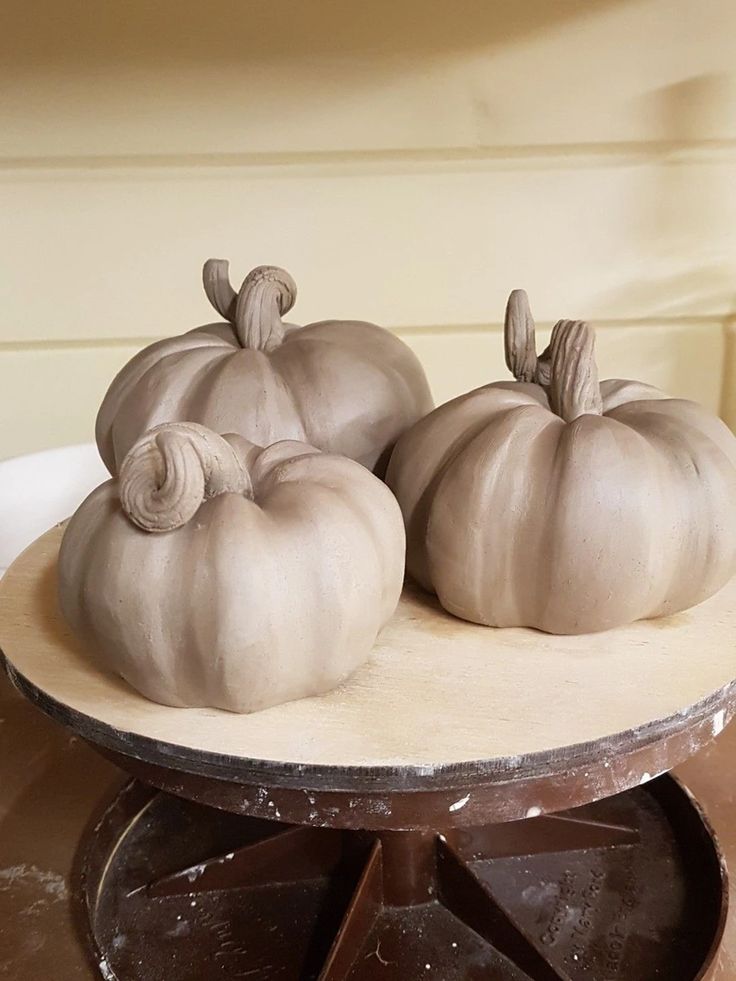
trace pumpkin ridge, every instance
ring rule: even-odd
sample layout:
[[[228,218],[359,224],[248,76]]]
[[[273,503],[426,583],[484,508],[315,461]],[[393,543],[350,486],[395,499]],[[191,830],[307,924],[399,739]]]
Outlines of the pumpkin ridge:
[[[279,487],[304,481],[319,488],[335,502],[333,506],[345,509],[361,524],[367,541],[375,555],[377,564],[381,571],[383,607],[390,601],[392,613],[395,604],[393,600],[394,587],[390,580],[390,569],[384,568],[384,557],[377,543],[384,540],[386,523],[391,521],[390,512],[394,510],[396,519],[393,534],[403,538],[403,523],[393,495],[385,484],[375,485],[376,478],[361,464],[337,454],[324,453],[310,447],[311,451],[279,461],[264,473],[255,475],[255,498],[266,516],[270,515],[263,499],[277,492]],[[365,486],[365,493],[346,498],[343,494],[347,472],[356,484]],[[373,495],[382,498],[387,507],[379,509],[371,498],[371,487]]]
[[[736,469],[736,447],[731,430],[719,418],[706,414],[698,404],[686,399],[665,397],[660,399],[636,400],[618,405],[606,413],[606,418],[611,418],[637,429],[636,421],[647,419],[653,422],[662,419],[667,419],[669,423],[675,421],[679,430],[707,440],[719,449],[728,462]],[[714,429],[723,437],[723,442],[715,438]],[[633,420],[618,417],[633,415]],[[683,412],[690,412],[688,417],[683,417]]]
[[[672,540],[670,500],[667,465],[637,430],[615,419],[586,415],[564,428],[558,450],[556,496],[550,499],[550,528],[555,536],[544,555],[553,574],[539,621],[533,625],[548,632],[566,634],[604,630],[619,623],[648,618],[664,596],[669,575],[671,558],[663,544]],[[622,481],[607,479],[605,463],[625,475]],[[603,583],[617,582],[606,596],[600,589]]]
[[[721,503],[736,499],[736,466],[722,445],[693,420],[666,412],[667,402],[692,404],[684,400],[673,399],[631,403],[627,420],[618,420],[640,435],[678,484],[672,499],[686,503],[679,513],[685,526],[669,579],[661,601],[649,615],[654,616],[673,613],[702,601],[719,589],[736,570],[736,533],[731,535],[730,560],[727,554],[729,545],[716,518]],[[693,591],[690,582],[698,582],[700,589]],[[698,567],[694,566],[694,557],[699,559]],[[709,520],[703,521],[704,514],[709,516]]]
[[[173,337],[156,341],[135,354],[132,359],[116,373],[100,405],[95,422],[95,437],[100,454],[110,473],[114,475],[117,471],[114,431],[116,421],[119,417],[131,393],[152,368],[170,353],[179,353],[178,347],[181,337]],[[173,348],[171,352],[165,351],[169,347]]]
[[[360,522],[365,532],[366,540],[370,545],[375,555],[377,565],[381,571],[380,581],[382,598],[381,607],[385,612],[386,621],[396,609],[393,599],[394,587],[391,574],[391,569],[378,545],[390,523],[394,525],[391,533],[402,542],[402,553],[406,554],[406,537],[402,518],[393,494],[385,483],[382,482],[381,493],[386,504],[380,510],[372,504],[368,507],[368,496],[362,494],[349,501],[351,512]],[[350,461],[355,463],[355,481],[365,485],[367,491],[373,475],[367,470],[355,461]],[[341,461],[345,458],[335,455],[328,455],[327,460]],[[401,577],[403,582],[405,570],[405,559]],[[392,511],[396,520],[392,520]]]
[[[306,420],[307,413],[298,393],[301,387],[292,385],[284,373],[282,362],[283,358],[279,356],[282,351],[286,351],[285,344],[294,337],[297,332],[285,335],[284,343],[275,350],[269,361],[272,372],[278,380],[279,387],[287,396],[295,418],[299,423],[302,439],[310,445],[314,445],[313,434],[310,430]],[[291,351],[295,350],[292,345]],[[303,328],[299,329],[300,334]]]
[[[326,431],[326,420],[335,415],[334,405],[343,402],[352,406],[352,412],[323,444],[325,451],[346,454],[348,441],[355,459],[380,475],[396,440],[415,416],[416,394],[412,393],[406,364],[402,367],[401,360],[412,359],[412,369],[419,371],[420,366],[415,354],[398,338],[378,326],[365,322],[322,321],[302,327],[297,336],[290,338],[273,354],[272,363],[291,394],[308,441],[317,443],[317,435]],[[355,401],[349,375],[355,352],[359,352],[365,378],[369,369],[375,382],[370,388],[373,396],[368,405]],[[372,455],[372,434],[376,427],[387,430],[387,445],[377,461]],[[361,338],[350,336],[352,327],[367,328],[381,344],[381,351],[360,343]],[[432,407],[431,394],[425,380],[425,390],[417,410],[423,413]],[[387,357],[386,343],[395,344],[396,357]],[[314,392],[324,394],[314,407]],[[315,328],[332,330],[332,334],[317,332]],[[376,416],[376,409],[381,409],[381,416]],[[359,452],[364,443],[365,451]]]
[[[453,505],[458,486],[469,499],[486,502],[493,497],[493,488],[507,479],[508,473],[516,472],[511,459],[516,450],[514,443],[519,436],[520,427],[524,426],[524,446],[528,446],[551,427],[561,431],[565,426],[560,419],[536,403],[507,408],[484,421],[447,464],[433,488],[429,506],[425,533],[429,578],[443,606],[451,612],[476,622],[489,623],[486,613],[488,606],[486,583],[489,576],[483,567],[488,565],[486,551],[476,540],[475,547],[457,554],[457,567],[463,569],[463,583],[458,586],[457,576],[446,575],[449,557],[456,548],[456,536],[451,526],[459,522],[468,534],[472,534],[472,511],[466,509],[458,515]],[[494,516],[490,521],[504,521],[505,532],[496,538],[503,541],[509,559],[513,562],[513,549],[508,547],[513,537],[510,525],[515,518],[505,513]],[[462,610],[453,597],[454,592],[466,598]],[[477,519],[479,528],[490,520],[485,514]],[[507,571],[501,589],[511,584],[512,578]],[[522,460],[526,465],[528,452]]]
[[[200,328],[195,328],[183,334],[155,341],[136,353],[115,375],[102,402],[98,413],[96,426],[98,442],[109,430],[124,401],[152,368],[172,357],[193,354],[198,351],[209,351],[213,348],[237,349],[238,345],[234,341],[229,341],[218,334],[209,332],[207,328],[218,325],[207,325]],[[198,342],[182,344],[187,339]],[[232,327],[227,326],[232,333]]]
[[[606,415],[621,406],[632,402],[649,401],[669,401],[671,397],[655,387],[632,379],[610,378],[601,381],[600,386],[603,405],[603,414]]]
[[[275,370],[272,357],[264,351],[238,347],[216,362],[211,363],[210,369],[189,380],[185,402],[178,414],[179,418],[196,418],[209,428],[219,432],[234,431],[260,445],[269,445],[278,433],[285,439],[304,439],[304,429],[298,414],[293,414],[291,394]],[[261,403],[269,400],[272,404],[271,412],[263,411]],[[243,362],[249,366],[249,371],[243,372]],[[250,425],[244,423],[244,414]],[[241,383],[244,375],[247,384]]]
[[[457,456],[476,435],[490,424],[497,413],[520,407],[541,407],[540,403],[525,392],[519,393],[515,387],[506,388],[494,383],[459,396],[439,407],[419,421],[398,440],[390,459],[386,475],[386,481],[398,499],[403,511],[407,533],[407,571],[425,590],[433,589],[427,571],[426,532],[428,508],[442,474],[452,465]],[[436,431],[438,427],[447,427],[450,435],[444,434],[443,441],[451,436],[452,441],[436,457]],[[524,400],[520,404],[518,400],[520,393]],[[416,494],[417,482],[422,484]],[[508,386],[517,385],[509,381]]]
[[[122,395],[111,426],[110,435],[114,449],[113,465],[107,467],[113,475],[117,475],[124,458],[139,437],[151,429],[166,422],[175,422],[187,417],[188,390],[193,380],[204,377],[218,362],[227,357],[229,352],[203,345],[194,349],[172,351],[159,360],[152,362],[130,388]],[[150,392],[157,392],[162,389],[166,392],[165,398],[158,398],[151,402],[141,395]],[[200,361],[191,375],[181,370],[187,362]],[[179,384],[172,384],[168,379],[174,379]]]

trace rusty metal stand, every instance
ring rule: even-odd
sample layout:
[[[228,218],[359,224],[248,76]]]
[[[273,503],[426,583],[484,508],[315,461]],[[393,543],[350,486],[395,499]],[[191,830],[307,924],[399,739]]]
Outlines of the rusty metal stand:
[[[237,796],[223,795],[223,782],[104,752],[141,779],[129,782],[98,818],[83,844],[81,887],[94,959],[106,981],[187,981],[243,977],[260,981],[414,981],[418,979],[532,981],[689,981],[705,977],[718,947],[725,914],[725,874],[716,844],[696,804],[676,781],[666,775],[640,788],[566,812],[477,827],[393,830],[388,816],[383,829],[357,830],[366,800],[354,795],[343,824],[337,812],[331,828],[289,825],[273,800],[274,821],[243,817],[252,790],[236,783]],[[316,791],[308,795],[317,811],[325,804]],[[177,796],[154,789],[176,785]]]

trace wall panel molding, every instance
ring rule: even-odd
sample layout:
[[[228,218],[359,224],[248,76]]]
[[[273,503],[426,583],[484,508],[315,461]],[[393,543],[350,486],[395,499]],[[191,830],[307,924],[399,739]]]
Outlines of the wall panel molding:
[[[231,257],[234,279],[262,262],[285,265],[299,282],[295,320],[356,317],[403,328],[418,324],[477,325],[499,320],[510,288],[525,286],[540,321],[578,315],[596,321],[666,322],[679,318],[725,318],[734,312],[736,269],[736,201],[733,163],[690,163],[672,168],[657,161],[577,170],[560,164],[544,169],[464,167],[363,174],[346,171],[331,177],[266,169],[255,176],[249,167],[7,173],[0,182],[0,205],[8,232],[0,242],[1,343],[132,338],[163,335],[205,322],[211,315],[200,285],[201,263],[211,255]]]

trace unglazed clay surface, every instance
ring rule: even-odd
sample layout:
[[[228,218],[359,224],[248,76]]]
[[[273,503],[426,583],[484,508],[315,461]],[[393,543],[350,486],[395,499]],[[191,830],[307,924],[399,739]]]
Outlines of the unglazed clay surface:
[[[379,631],[393,613],[400,595],[404,568],[404,531],[399,508],[389,489],[353,460],[322,453],[303,443],[283,440],[263,449],[236,435],[221,437],[197,424],[179,423],[161,426],[142,437],[124,460],[119,478],[100,485],[79,508],[66,529],[59,556],[59,594],[62,613],[93,654],[151,700],[174,706],[206,706],[249,712],[334,688],[367,659]]]
[[[572,634],[599,631],[641,619],[667,615],[693,606],[719,590],[736,571],[736,438],[721,421],[693,402],[668,397],[645,384],[615,379],[598,383],[592,328],[580,321],[559,321],[547,350],[536,358],[533,321],[524,292],[513,292],[506,314],[506,359],[517,381],[489,384],[439,407],[402,437],[391,458],[387,478],[401,505],[407,529],[407,569],[421,585],[437,594],[445,609],[468,620],[495,626],[529,626],[553,633]]]
[[[606,759],[624,780],[618,790],[627,788],[630,772],[624,749],[632,742],[651,745],[653,732],[680,733],[704,713],[710,736],[719,736],[736,706],[736,578],[698,607],[669,618],[639,621],[610,632],[578,636],[559,636],[522,628],[492,630],[449,616],[428,593],[408,583],[393,617],[380,634],[371,656],[346,683],[319,697],[298,699],[262,712],[239,714],[203,708],[177,712],[143,697],[111,672],[102,669],[60,614],[57,601],[59,543],[65,530],[57,525],[17,558],[0,583],[0,647],[12,671],[77,715],[108,728],[114,740],[106,745],[124,752],[128,734],[145,737],[169,749],[172,761],[203,759],[229,759],[231,765],[270,761],[291,787],[301,765],[329,772],[336,766],[353,787],[384,786],[425,788],[443,774],[452,782],[459,772],[513,780],[558,772],[576,759]],[[667,766],[664,755],[644,770],[651,776]],[[636,785],[645,772],[633,770]]]
[[[144,432],[167,421],[194,421],[221,433],[234,432],[263,447],[282,439],[303,440],[327,452],[345,455],[382,474],[396,439],[434,405],[423,370],[414,353],[389,331],[369,323],[328,320],[303,327],[286,324],[281,318],[294,306],[297,288],[291,276],[280,268],[264,266],[252,270],[236,295],[228,279],[228,262],[210,259],[205,265],[203,277],[206,295],[224,320],[151,345],[131,360],[113,380],[98,414],[96,433],[100,453],[111,474],[116,474],[126,453]]]

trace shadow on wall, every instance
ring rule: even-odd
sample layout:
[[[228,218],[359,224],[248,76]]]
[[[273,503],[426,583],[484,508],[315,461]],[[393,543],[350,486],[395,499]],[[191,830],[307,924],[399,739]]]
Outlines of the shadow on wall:
[[[637,248],[647,255],[646,277],[626,284],[625,294],[619,290],[604,299],[614,307],[623,300],[644,317],[676,317],[709,318],[736,309],[733,274],[733,230],[736,219],[736,201],[733,194],[733,166],[730,152],[719,158],[718,150],[729,150],[730,140],[720,141],[719,134],[729,131],[730,120],[724,117],[732,103],[732,79],[721,73],[694,75],[658,89],[637,99],[631,110],[650,120],[652,140],[647,159],[659,165],[655,193],[630,200],[631,226],[637,230]],[[724,419],[736,428],[736,348],[733,323],[725,322],[723,329],[723,373],[711,381]],[[699,155],[702,166],[694,170]]]
[[[736,433],[736,319],[730,319],[725,326],[725,345],[721,416]],[[733,306],[736,306],[736,297],[733,302]]]
[[[728,156],[720,162],[707,154],[720,148],[719,134],[728,131],[729,120],[725,118],[731,104],[730,79],[723,74],[701,74],[667,85],[636,100],[631,110],[648,119],[652,136],[648,159],[660,165],[654,194],[631,200],[632,227],[638,228],[637,246],[650,257],[646,280],[632,282],[626,289],[627,304],[641,311],[641,316],[689,314],[698,317],[733,309],[733,250],[726,247],[736,214],[734,208],[732,159]],[[695,147],[708,165],[700,170],[700,179],[694,179],[692,151]],[[618,302],[619,294],[611,298],[614,305]],[[658,278],[657,267],[664,271]]]
[[[471,0],[379,0],[362,4],[317,0],[262,2],[258,0],[222,0],[208,4],[195,0],[133,0],[124,4],[91,3],[87,0],[67,0],[61,4],[52,0],[14,0],[6,6],[0,49],[3,64],[29,70],[36,64],[71,63],[78,59],[112,70],[119,65],[171,62],[241,62],[246,59],[310,62],[337,54],[379,56],[396,53],[402,56],[487,48],[548,30],[551,26],[632,0],[519,0],[513,4]]]

